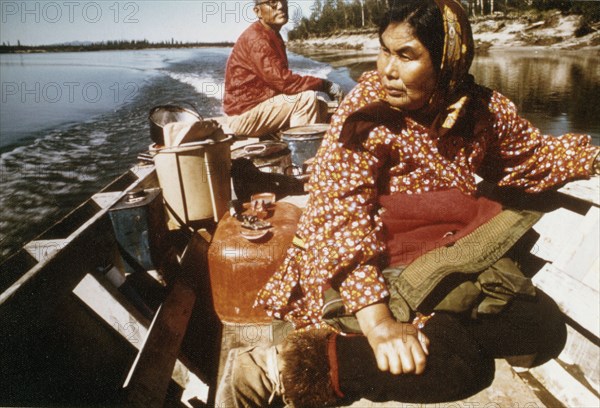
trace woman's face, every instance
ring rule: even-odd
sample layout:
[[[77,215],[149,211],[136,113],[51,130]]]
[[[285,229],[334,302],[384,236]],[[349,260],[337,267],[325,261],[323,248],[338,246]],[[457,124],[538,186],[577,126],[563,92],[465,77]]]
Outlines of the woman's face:
[[[391,23],[381,36],[381,47],[377,62],[377,68],[381,77],[382,84],[386,92],[386,100],[391,105],[406,111],[414,111],[425,107],[433,94],[437,81],[437,75],[432,63],[429,52],[413,33],[413,27],[407,23]]]

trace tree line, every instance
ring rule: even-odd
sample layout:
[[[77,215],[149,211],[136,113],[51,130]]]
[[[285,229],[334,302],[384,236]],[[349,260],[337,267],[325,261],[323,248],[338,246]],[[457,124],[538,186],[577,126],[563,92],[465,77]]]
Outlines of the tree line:
[[[35,46],[21,45],[19,40],[16,45],[4,42],[0,46],[0,53],[55,52],[97,51],[114,50],[132,50],[154,48],[183,48],[206,47],[230,47],[234,44],[230,42],[207,43],[201,42],[188,43],[174,40],[158,42],[151,42],[145,40],[127,40],[109,41],[63,44],[43,45]]]
[[[311,16],[302,18],[288,34],[290,40],[303,39],[313,36],[327,35],[344,30],[349,30],[376,27],[380,19],[394,0],[315,0]],[[600,20],[600,1],[530,0],[462,0],[463,5],[471,17],[498,15],[507,15],[513,13],[523,13],[529,10],[543,11],[555,9],[565,13],[580,14],[584,16],[581,29],[585,31],[586,27]]]

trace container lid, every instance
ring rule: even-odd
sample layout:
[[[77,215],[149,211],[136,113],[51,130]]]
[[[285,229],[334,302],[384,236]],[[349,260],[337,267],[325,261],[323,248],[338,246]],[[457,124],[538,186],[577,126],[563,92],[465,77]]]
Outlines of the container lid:
[[[145,189],[147,190],[139,189],[130,191],[109,210],[111,212],[125,209],[141,207],[145,206],[152,201],[163,191],[159,188],[153,188],[151,189]]]
[[[328,129],[329,125],[325,123],[316,123],[318,124],[313,124],[301,126],[293,127],[282,132],[282,139],[290,138],[299,139],[308,138],[316,136],[322,136]]]
[[[283,152],[285,154],[289,153],[289,150],[287,144],[283,142],[271,141],[266,141],[264,142],[254,143],[246,145],[242,147],[232,150],[231,155],[231,159],[236,159],[244,157],[268,157],[277,155]]]

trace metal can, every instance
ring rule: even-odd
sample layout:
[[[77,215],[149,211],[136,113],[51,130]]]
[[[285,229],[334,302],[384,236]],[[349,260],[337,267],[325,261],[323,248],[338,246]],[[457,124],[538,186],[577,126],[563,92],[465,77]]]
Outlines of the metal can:
[[[304,163],[315,156],[323,141],[324,135],[328,128],[329,124],[312,124],[310,125],[294,127],[282,132],[282,139],[287,145],[291,152],[291,159],[293,166],[301,172],[305,169]]]

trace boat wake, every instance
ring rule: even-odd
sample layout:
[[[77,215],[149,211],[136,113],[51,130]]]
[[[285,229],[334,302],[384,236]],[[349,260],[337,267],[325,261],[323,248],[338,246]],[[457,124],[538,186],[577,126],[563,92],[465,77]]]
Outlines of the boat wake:
[[[230,49],[157,50],[157,55],[142,53],[114,53],[124,59],[116,65],[127,66],[127,71],[116,70],[103,73],[104,94],[113,96],[113,83],[118,83],[122,92],[125,88],[120,74],[127,73],[126,80],[137,83],[136,91],[120,96],[119,103],[107,104],[68,105],[57,114],[54,104],[35,104],[36,118],[23,112],[19,117],[16,113],[11,119],[19,123],[18,129],[26,129],[25,133],[2,134],[5,143],[0,150],[0,262],[55,223],[136,163],[137,154],[147,151],[151,143],[147,113],[154,107],[162,104],[189,102],[195,105],[203,117],[223,115],[222,106],[225,66]],[[335,78],[336,74],[329,65],[290,53],[290,65],[293,71],[300,74]],[[65,58],[75,69],[80,65],[90,64],[83,52],[66,56],[34,56],[32,64],[39,64],[38,58]],[[149,70],[144,76],[132,77],[130,68],[135,62]],[[15,109],[25,107],[18,99]],[[57,118],[54,122],[42,120],[47,117]],[[25,119],[42,123],[34,126]],[[85,81],[96,81],[91,77]]]

